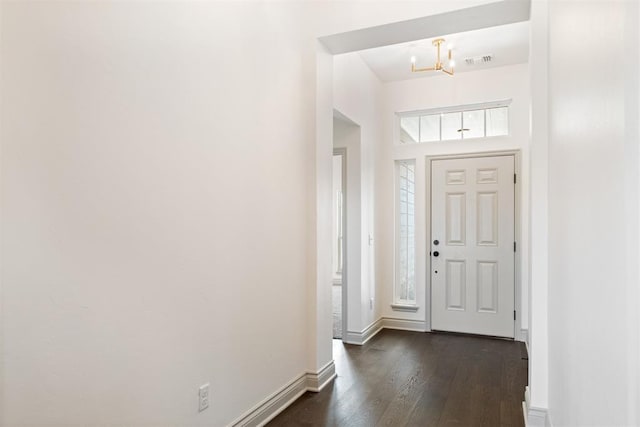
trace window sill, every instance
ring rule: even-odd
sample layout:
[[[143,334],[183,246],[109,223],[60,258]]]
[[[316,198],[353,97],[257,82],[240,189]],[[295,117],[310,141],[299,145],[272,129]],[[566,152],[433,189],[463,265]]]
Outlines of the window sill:
[[[416,312],[419,310],[419,306],[414,304],[407,304],[393,303],[395,304],[391,304],[391,308],[395,311],[412,312]]]

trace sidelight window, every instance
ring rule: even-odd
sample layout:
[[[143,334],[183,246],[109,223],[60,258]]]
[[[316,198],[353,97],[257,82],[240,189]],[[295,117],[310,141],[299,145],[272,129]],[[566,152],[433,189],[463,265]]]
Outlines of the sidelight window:
[[[403,160],[396,162],[396,244],[395,271],[395,302],[401,304],[415,304],[416,300],[415,289],[415,160]]]

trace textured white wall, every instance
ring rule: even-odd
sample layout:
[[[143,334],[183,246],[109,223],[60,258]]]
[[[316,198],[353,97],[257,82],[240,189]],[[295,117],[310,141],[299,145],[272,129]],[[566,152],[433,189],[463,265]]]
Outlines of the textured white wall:
[[[383,288],[381,298],[382,316],[424,321],[430,317],[426,302],[426,259],[428,251],[425,239],[419,236],[426,236],[426,193],[425,156],[517,149],[521,150],[521,203],[520,216],[522,235],[520,246],[522,263],[519,275],[523,286],[521,319],[526,330],[527,324],[528,243],[528,195],[529,109],[530,101],[528,64],[515,65],[459,74],[453,77],[443,75],[388,83],[384,84],[385,98],[385,110],[381,120],[384,124],[384,143],[378,154],[376,166],[376,205],[378,233],[377,276]],[[512,99],[510,110],[510,135],[506,137],[440,143],[408,144],[401,145],[394,139],[396,123],[395,113],[401,112],[502,100]],[[393,311],[390,306],[393,299],[394,217],[394,159],[416,159],[416,234],[418,238],[416,245],[416,283],[418,311],[414,313]]]
[[[552,423],[557,426],[602,425],[638,425],[640,406],[638,400],[638,342],[640,331],[637,318],[638,276],[638,63],[639,51],[637,2],[582,2],[550,1],[549,6],[549,138],[549,405]],[[604,51],[622,61],[618,66],[607,67],[593,66],[594,53]]]

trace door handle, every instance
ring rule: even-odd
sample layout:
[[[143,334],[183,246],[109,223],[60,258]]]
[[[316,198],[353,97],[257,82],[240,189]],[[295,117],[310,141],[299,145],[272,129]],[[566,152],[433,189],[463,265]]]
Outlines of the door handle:
[[[438,251],[434,251],[433,254],[434,257],[438,257],[439,256],[439,252]]]

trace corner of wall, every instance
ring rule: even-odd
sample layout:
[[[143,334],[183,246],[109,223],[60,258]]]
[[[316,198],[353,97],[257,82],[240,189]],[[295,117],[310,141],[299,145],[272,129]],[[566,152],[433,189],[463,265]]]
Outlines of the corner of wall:
[[[309,323],[308,332],[308,368],[312,372],[332,360],[331,335],[332,328],[330,312],[331,302],[330,288],[324,285],[331,282],[331,242],[324,236],[330,236],[332,224],[331,201],[333,134],[333,57],[319,41],[316,41],[316,89],[315,93],[316,117],[316,128],[314,149],[315,169],[313,183],[310,189],[311,198],[309,205],[311,206],[309,226],[309,264],[310,268],[308,290]]]
[[[270,421],[292,404],[307,391],[315,392],[319,392],[337,377],[333,360],[317,371],[303,373],[266,398],[230,424],[230,427],[243,427],[264,426]]]
[[[528,385],[525,389],[525,399],[522,403],[523,407],[523,414],[525,425],[527,427],[552,427],[551,421],[548,409],[542,408],[534,407],[530,405],[530,394]]]
[[[516,337],[517,341],[519,341],[524,342],[527,347],[527,351],[528,351],[529,343],[528,333],[529,333],[528,329],[520,329],[520,330]]]
[[[382,317],[377,319],[369,325],[359,332],[355,331],[348,331],[347,335],[343,341],[348,344],[357,345],[363,345],[367,342],[383,329]]]

